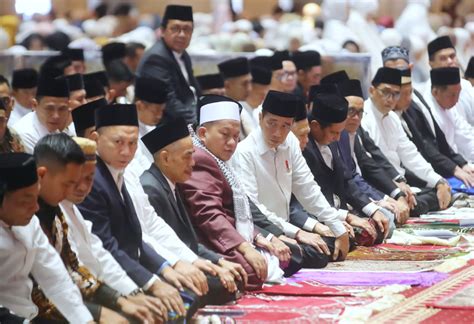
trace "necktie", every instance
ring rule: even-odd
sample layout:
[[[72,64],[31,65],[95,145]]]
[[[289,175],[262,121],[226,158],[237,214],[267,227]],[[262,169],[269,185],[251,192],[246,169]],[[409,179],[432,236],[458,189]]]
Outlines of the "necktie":
[[[332,164],[332,153],[330,149],[327,145],[324,145],[320,147],[321,154],[326,165],[331,169],[333,169]]]

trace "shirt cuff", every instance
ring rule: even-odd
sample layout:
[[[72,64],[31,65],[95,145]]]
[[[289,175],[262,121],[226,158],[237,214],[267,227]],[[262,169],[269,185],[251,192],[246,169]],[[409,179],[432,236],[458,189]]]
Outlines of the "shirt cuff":
[[[160,273],[165,269],[163,268],[170,266],[171,268],[171,264],[169,262],[165,261],[160,267],[157,272],[158,274],[162,274]]]
[[[158,276],[154,274],[146,284],[145,282],[145,285],[141,288],[146,291],[153,285],[156,280],[160,280]]]
[[[347,231],[344,225],[340,221],[336,220],[330,223],[328,222],[325,224],[329,227],[336,237],[336,238],[346,234]]]
[[[349,212],[348,210],[343,209],[339,209],[337,210],[338,218],[341,221],[345,221]]]
[[[394,189],[390,194],[390,197],[395,198],[401,191],[401,189],[399,188]]]
[[[288,222],[285,222],[284,224],[284,228],[283,228],[285,235],[287,235],[289,237],[295,239],[297,232],[301,229],[296,226],[293,225]]]
[[[362,208],[362,212],[367,216],[369,217],[373,215],[380,207],[373,202],[371,202]]]
[[[303,226],[303,229],[309,232],[313,232],[315,228],[315,227],[319,222],[315,219],[311,217],[308,217]]]

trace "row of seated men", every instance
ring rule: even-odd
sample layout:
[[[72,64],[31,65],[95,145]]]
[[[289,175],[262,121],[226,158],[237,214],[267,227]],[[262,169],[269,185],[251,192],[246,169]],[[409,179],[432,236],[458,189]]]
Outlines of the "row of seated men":
[[[354,245],[372,245],[389,236],[396,224],[403,224],[409,216],[447,208],[452,200],[449,186],[433,160],[426,158],[415,139],[421,127],[410,128],[406,103],[411,104],[410,72],[406,52],[400,48],[391,48],[384,52],[386,66],[376,72],[365,103],[360,82],[340,72],[328,76],[310,90],[306,103],[298,95],[272,90],[266,94],[258,114],[258,125],[240,142],[242,105],[230,97],[204,94],[197,103],[198,123],[192,128],[182,117],[170,116],[162,120],[167,100],[167,84],[147,77],[136,78],[134,104],[107,104],[102,74],[61,76],[67,67],[57,59],[47,61],[40,71],[35,108],[10,127],[5,127],[6,148],[0,159],[2,205],[0,211],[2,236],[0,242],[1,304],[6,317],[20,321],[24,318],[46,323],[63,321],[150,322],[191,316],[198,307],[234,300],[238,291],[259,289],[265,281],[279,282],[303,268],[323,268],[329,262],[343,260]],[[410,117],[416,124],[435,127],[435,136],[421,136],[421,145],[430,145],[454,165],[452,172],[461,169],[466,182],[472,181],[473,167],[451,147],[427,103],[429,121],[423,111]],[[454,89],[461,92],[459,68],[434,68],[431,73],[431,97],[443,110],[455,106],[457,99],[447,95]],[[91,100],[76,107],[70,107],[74,90]],[[3,99],[0,106],[5,125],[11,111]],[[28,153],[11,153],[23,149]]]

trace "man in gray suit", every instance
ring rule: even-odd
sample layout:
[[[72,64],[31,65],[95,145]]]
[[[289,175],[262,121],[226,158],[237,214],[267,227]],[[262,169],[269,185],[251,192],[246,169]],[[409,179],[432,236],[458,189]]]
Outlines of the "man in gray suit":
[[[162,36],[150,49],[146,51],[137,68],[137,75],[141,77],[149,77],[159,79],[168,84],[168,92],[167,109],[165,113],[165,118],[181,116],[189,123],[196,123],[196,97],[200,95],[200,90],[197,82],[193,74],[191,60],[186,50],[189,45],[193,31],[193,15],[191,6],[171,5],[167,5],[161,26]]]
[[[247,274],[241,265],[236,263],[225,260],[223,256],[198,243],[196,235],[179,192],[176,188],[176,183],[186,181],[191,175],[194,162],[192,157],[194,150],[192,141],[184,119],[178,118],[161,124],[141,139],[154,157],[155,162],[141,175],[140,180],[151,204],[159,215],[171,226],[182,241],[202,259],[210,261],[204,263],[200,262],[198,267],[208,275],[209,291],[205,303],[214,304],[224,303],[235,299],[238,282],[242,290],[247,279]]]

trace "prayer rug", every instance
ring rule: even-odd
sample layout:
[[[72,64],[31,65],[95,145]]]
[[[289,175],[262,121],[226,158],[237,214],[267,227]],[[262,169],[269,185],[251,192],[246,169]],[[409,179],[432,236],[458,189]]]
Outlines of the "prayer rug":
[[[468,282],[464,282],[460,283],[458,287],[451,291],[447,292],[431,303],[427,303],[427,306],[432,307],[444,309],[454,309],[469,310],[474,311],[474,278],[471,278]]]
[[[426,323],[439,323],[443,322],[448,323],[472,323],[472,315],[466,318],[466,322],[462,317],[459,321],[453,321],[443,315],[440,309],[426,307],[426,304],[432,303],[447,293],[474,279],[474,266],[469,266],[452,275],[447,279],[431,287],[425,289],[407,299],[395,307],[380,313],[370,318],[369,323],[417,323],[421,322]],[[434,321],[433,318],[438,318],[438,321]]]
[[[239,315],[229,315],[237,323],[323,323],[333,323],[343,312],[347,306],[364,306],[374,301],[374,298],[362,297],[307,297],[285,296],[271,296],[263,294],[250,294],[244,296],[236,305],[228,306],[207,306],[197,313],[201,315],[206,315],[217,314],[225,320],[225,312],[233,311],[235,312],[240,311]]]
[[[396,284],[418,286],[430,286],[447,278],[448,274],[433,272],[376,272],[362,271],[358,272],[350,271],[338,271],[316,270],[310,269],[312,270],[301,270],[290,278],[287,278],[287,282],[302,282],[300,281],[310,282],[314,281],[329,285],[348,286],[352,285],[361,286],[380,286]]]
[[[256,293],[261,293],[269,295],[282,295],[305,296],[350,296],[351,294],[342,290],[338,288],[329,286],[312,280],[306,281],[289,281],[285,284],[268,286],[264,286],[261,290],[253,292]]]
[[[420,251],[418,252],[402,250],[394,250],[377,246],[372,247],[358,247],[347,255],[347,260],[369,260],[392,261],[394,260],[399,261],[429,261],[446,259],[446,258],[461,253],[457,250],[449,249],[438,251]]]
[[[376,260],[346,260],[342,262],[330,262],[323,270],[338,271],[361,271],[382,272],[392,271],[411,272],[432,271],[437,266],[441,265],[444,261],[439,260],[431,261],[389,261],[391,262]]]

